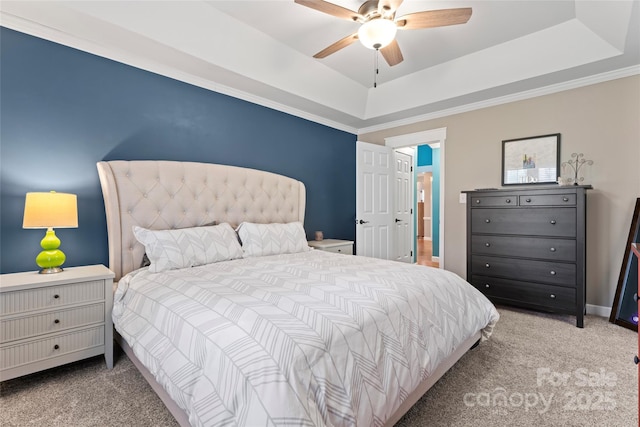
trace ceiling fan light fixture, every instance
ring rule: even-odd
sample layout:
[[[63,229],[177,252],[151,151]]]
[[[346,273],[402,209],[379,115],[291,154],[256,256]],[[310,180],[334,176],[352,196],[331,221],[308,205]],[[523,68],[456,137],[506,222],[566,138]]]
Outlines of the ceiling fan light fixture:
[[[370,49],[382,49],[391,43],[394,39],[397,31],[397,27],[394,21],[383,18],[376,18],[362,24],[358,31],[358,38],[364,46]]]

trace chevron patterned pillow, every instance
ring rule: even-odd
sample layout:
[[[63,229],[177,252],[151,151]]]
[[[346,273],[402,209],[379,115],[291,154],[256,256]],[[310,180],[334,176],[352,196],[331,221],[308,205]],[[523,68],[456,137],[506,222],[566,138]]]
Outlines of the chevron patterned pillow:
[[[311,250],[307,243],[306,234],[301,222],[261,224],[242,222],[236,230],[241,242],[244,255],[245,258],[250,257],[303,252]]]
[[[242,258],[242,250],[235,232],[228,222],[218,225],[169,230],[149,230],[135,225],[132,229],[137,240],[145,246],[146,253],[151,263],[149,267],[149,272],[159,272],[174,269],[185,268],[233,259]]]

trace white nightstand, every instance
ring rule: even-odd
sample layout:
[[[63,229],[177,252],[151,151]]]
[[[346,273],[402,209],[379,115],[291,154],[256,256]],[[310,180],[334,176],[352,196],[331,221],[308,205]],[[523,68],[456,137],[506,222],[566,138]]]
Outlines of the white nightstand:
[[[319,241],[314,240],[312,241],[308,241],[308,245],[318,250],[353,255],[353,241],[333,239],[326,239]]]
[[[102,265],[65,268],[63,272],[55,274],[41,274],[29,272],[0,275],[0,381],[6,380],[104,353],[108,369],[113,368],[113,328],[111,316],[113,297],[113,283],[114,273]]]

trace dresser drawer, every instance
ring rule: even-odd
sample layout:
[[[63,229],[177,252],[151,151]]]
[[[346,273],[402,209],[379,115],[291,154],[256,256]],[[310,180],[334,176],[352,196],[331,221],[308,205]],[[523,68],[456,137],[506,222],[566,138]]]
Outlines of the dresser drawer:
[[[544,283],[575,287],[576,285],[576,268],[575,264],[553,262],[488,256],[472,255],[471,260],[472,275],[481,274],[479,275],[507,278],[518,280]]]
[[[27,341],[14,344],[3,345],[0,349],[0,370],[9,369],[18,366],[60,356],[94,347],[103,346],[105,335],[104,324],[96,327],[78,330],[46,337],[41,339]]]
[[[569,237],[576,237],[576,208],[544,208],[522,209],[506,209],[490,208],[488,209],[471,209],[472,232],[475,234],[479,233],[507,235],[527,235]]]
[[[6,315],[40,309],[53,308],[60,306],[71,304],[94,301],[100,301],[105,299],[105,285],[103,280],[97,280],[56,286],[44,287],[0,293],[0,315]]]
[[[548,195],[523,195],[519,196],[519,204],[522,206],[576,206],[576,194],[550,194]]]
[[[473,254],[508,256],[543,259],[555,261],[567,261],[572,262],[576,260],[576,241],[567,239],[555,239],[531,237],[497,236],[498,235],[471,235],[471,250]]]
[[[471,198],[470,205],[472,208],[477,207],[501,207],[518,206],[518,195],[509,196],[505,195],[500,196],[474,196]]]
[[[483,293],[490,298],[503,300],[503,302],[518,302],[547,308],[571,310],[576,308],[576,289],[557,286],[539,284],[526,282],[473,275],[470,282]]]
[[[0,320],[0,343],[26,338],[33,337],[41,334],[55,332],[87,325],[104,322],[105,312],[104,303],[90,305],[52,311],[21,317]]]

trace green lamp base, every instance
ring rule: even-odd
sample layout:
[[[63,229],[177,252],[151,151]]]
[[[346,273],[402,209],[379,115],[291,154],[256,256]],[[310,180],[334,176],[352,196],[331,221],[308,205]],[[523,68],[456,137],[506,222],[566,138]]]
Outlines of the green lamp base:
[[[41,242],[41,246],[43,249],[36,258],[36,262],[39,267],[41,267],[40,274],[48,274],[63,272],[62,265],[66,261],[66,256],[62,251],[58,249],[60,245],[60,241],[52,228],[49,228]]]

